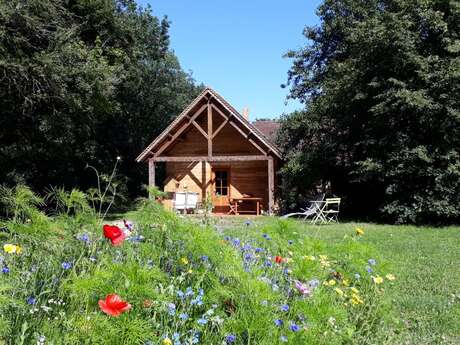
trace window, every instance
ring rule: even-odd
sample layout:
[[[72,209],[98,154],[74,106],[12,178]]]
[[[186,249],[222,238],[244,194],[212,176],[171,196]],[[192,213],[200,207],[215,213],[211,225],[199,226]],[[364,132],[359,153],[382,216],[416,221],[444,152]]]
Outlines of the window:
[[[215,191],[217,196],[227,196],[228,194],[228,187],[229,189],[228,182],[228,171],[222,170],[218,170],[220,171],[215,171]]]

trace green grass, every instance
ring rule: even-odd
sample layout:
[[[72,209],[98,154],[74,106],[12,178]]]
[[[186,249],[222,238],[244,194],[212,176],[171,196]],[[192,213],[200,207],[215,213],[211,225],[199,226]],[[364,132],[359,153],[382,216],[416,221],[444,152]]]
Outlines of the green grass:
[[[380,257],[387,263],[398,279],[386,289],[397,316],[403,324],[394,340],[394,344],[460,344],[460,227],[439,228],[355,223],[348,223],[320,226],[316,226],[300,221],[293,221],[299,235],[322,240],[328,243],[340,243],[345,235],[352,235],[358,226],[366,231],[362,239],[366,243],[371,244],[379,253]],[[266,217],[254,219],[255,226],[245,226],[240,218],[225,218],[219,221],[218,226],[225,229],[225,233],[235,236],[258,236],[259,228],[269,227],[276,223],[276,219]]]

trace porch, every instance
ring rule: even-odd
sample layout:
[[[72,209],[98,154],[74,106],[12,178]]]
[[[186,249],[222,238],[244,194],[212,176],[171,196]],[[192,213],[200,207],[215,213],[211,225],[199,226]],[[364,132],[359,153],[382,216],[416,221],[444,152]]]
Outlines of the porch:
[[[155,169],[160,164],[165,164],[166,178],[163,184],[163,189],[168,195],[163,201],[164,206],[169,209],[174,209],[174,201],[176,193],[196,193],[200,204],[212,204],[212,212],[221,215],[249,215],[272,214],[274,205],[274,198],[275,172],[273,157],[256,155],[244,156],[215,156],[207,157],[199,156],[153,157],[149,159],[149,185],[156,185],[155,176]]]

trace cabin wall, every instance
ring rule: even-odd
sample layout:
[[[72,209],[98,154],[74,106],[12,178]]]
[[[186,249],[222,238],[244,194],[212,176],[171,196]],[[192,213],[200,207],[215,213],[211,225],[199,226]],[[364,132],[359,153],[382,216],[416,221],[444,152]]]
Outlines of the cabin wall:
[[[207,193],[212,193],[212,169],[224,168],[228,168],[230,173],[230,198],[238,198],[246,194],[263,199],[262,204],[262,209],[267,211],[268,205],[268,180],[267,161],[240,161],[236,162],[220,162],[216,163],[202,162],[185,163],[181,162],[166,162],[166,178],[164,182],[164,191],[170,193],[170,197],[165,200],[164,205],[171,210],[173,193],[186,191],[198,193],[200,202],[206,197]]]

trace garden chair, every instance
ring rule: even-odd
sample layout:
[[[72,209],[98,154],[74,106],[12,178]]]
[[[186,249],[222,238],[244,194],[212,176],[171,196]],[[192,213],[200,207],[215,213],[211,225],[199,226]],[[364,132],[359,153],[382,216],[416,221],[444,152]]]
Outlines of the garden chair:
[[[326,200],[320,203],[323,204],[317,208],[317,212],[315,216],[312,220],[312,223],[315,224],[319,223],[326,224],[334,222],[338,222],[338,217],[340,209],[341,198],[326,198]]]
[[[195,211],[197,207],[198,201],[198,193],[188,192],[176,192],[174,196],[173,207],[174,210],[177,211],[187,213],[188,210],[192,210]]]
[[[280,218],[288,218],[292,216],[301,216],[305,220],[310,217],[316,215],[318,212],[322,202],[323,202],[325,195],[326,194],[322,193],[320,194],[319,194],[313,199],[309,201],[309,205],[305,209],[301,208],[302,212],[300,212],[290,213],[283,216]]]

